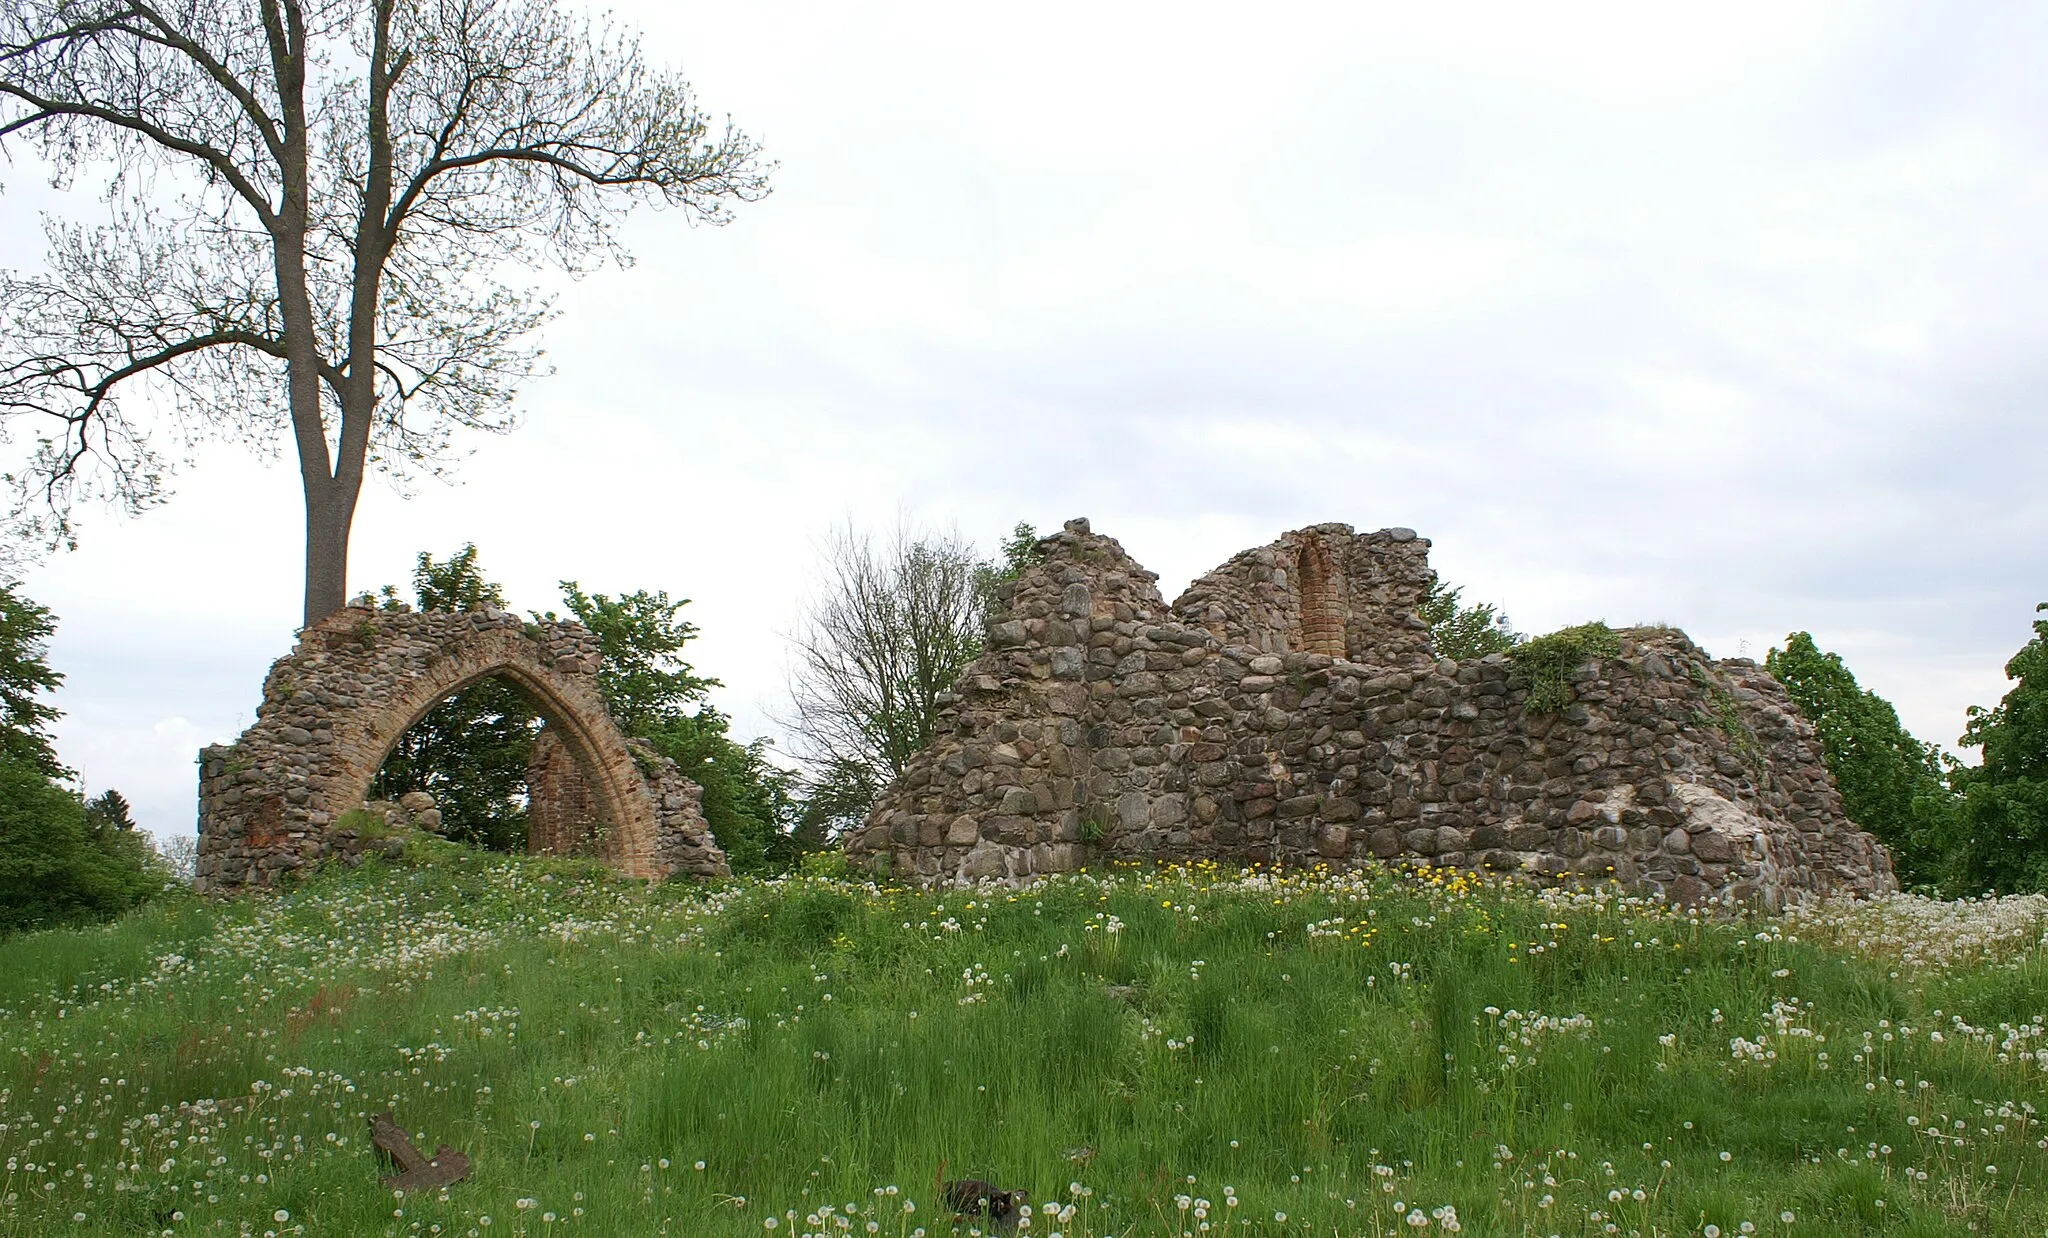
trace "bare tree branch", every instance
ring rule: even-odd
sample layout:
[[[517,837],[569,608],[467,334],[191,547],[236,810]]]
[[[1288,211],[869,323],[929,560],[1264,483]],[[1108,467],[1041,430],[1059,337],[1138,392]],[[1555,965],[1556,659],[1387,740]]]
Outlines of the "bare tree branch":
[[[31,142],[60,182],[104,171],[114,224],[91,233],[55,229],[48,276],[0,278],[0,441],[13,417],[50,418],[63,430],[7,475],[17,484],[16,517],[68,537],[72,503],[90,497],[138,509],[157,499],[165,467],[118,397],[130,387],[172,397],[158,428],[183,444],[231,436],[265,447],[288,430],[298,454],[307,507],[307,621],[318,619],[345,597],[346,545],[364,469],[442,471],[461,431],[510,429],[512,393],[539,368],[534,333],[552,313],[547,300],[497,277],[502,266],[555,265],[573,272],[623,256],[613,231],[623,212],[643,202],[680,207],[691,221],[725,223],[733,205],[764,196],[770,171],[754,143],[729,125],[716,132],[684,80],[647,62],[635,36],[565,15],[549,0],[0,0],[0,142]],[[139,260],[121,254],[120,236],[134,236]]]
[[[883,543],[846,525],[833,528],[823,548],[825,580],[793,640],[796,655],[789,688],[794,714],[786,721],[797,738],[799,754],[824,776],[850,768],[865,771],[870,787],[887,782],[933,741],[940,699],[980,650],[984,598],[977,584],[984,567],[958,535],[921,533],[900,524]]]
[[[0,79],[0,94],[25,103],[31,112],[0,126],[0,139],[34,125],[66,117],[94,120],[131,131],[169,152],[186,155],[203,162],[226,181],[255,212],[267,228],[276,224],[269,202],[227,154],[203,142],[181,136],[141,118],[123,114],[110,107],[80,102],[67,102],[42,96]]]

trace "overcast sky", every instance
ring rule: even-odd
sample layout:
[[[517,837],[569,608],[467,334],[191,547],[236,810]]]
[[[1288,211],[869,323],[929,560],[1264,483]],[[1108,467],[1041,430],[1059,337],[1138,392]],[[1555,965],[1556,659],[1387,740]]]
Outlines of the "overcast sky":
[[[638,264],[566,286],[546,342],[556,373],[525,390],[523,427],[473,444],[455,485],[367,486],[354,535],[350,590],[406,581],[414,555],[471,542],[519,608],[557,607],[556,580],[684,595],[703,634],[693,657],[744,736],[773,732],[789,631],[831,521],[886,526],[899,512],[992,546],[1009,525],[1086,516],[1157,572],[1167,597],[1230,554],[1311,522],[1411,526],[1433,540],[1437,570],[1532,633],[1591,618],[1678,624],[1715,654],[1759,656],[1792,629],[1810,629],[1927,740],[1953,743],[1970,704],[1995,704],[2048,579],[2048,105],[2048,8],[2037,4],[1812,5],[1776,0],[1656,16],[1647,5],[1016,6],[625,3],[654,57],[684,66],[709,109],[730,114],[781,162],[773,195],[721,230],[642,212],[627,229]],[[293,468],[220,448],[200,455],[168,505],[135,521],[90,514],[80,549],[31,570],[24,590],[58,613],[59,752],[95,790],[118,786],[151,830],[193,830],[195,750],[252,722],[264,669],[290,647],[300,607],[302,512]],[[92,194],[57,197],[15,168],[0,199],[0,265],[39,262],[38,210],[98,218]]]

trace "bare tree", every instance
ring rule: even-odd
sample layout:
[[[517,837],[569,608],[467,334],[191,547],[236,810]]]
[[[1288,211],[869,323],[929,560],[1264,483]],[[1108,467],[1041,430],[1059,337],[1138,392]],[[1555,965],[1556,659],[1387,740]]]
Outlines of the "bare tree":
[[[979,652],[989,570],[957,534],[923,534],[901,523],[884,542],[847,524],[833,528],[823,546],[824,583],[793,638],[794,658],[790,691],[794,712],[788,723],[811,770],[808,790],[837,822],[860,816],[883,783],[902,772],[912,757],[932,743],[940,698]]]
[[[197,835],[181,834],[152,834],[151,839],[154,849],[162,859],[171,876],[180,883],[189,884],[196,878]]]
[[[732,204],[762,197],[770,169],[746,135],[706,118],[684,79],[646,63],[636,36],[565,16],[548,0],[0,0],[0,135],[35,142],[61,187],[91,168],[106,169],[113,222],[96,228],[49,222],[48,273],[0,279],[9,338],[0,347],[0,427],[35,427],[31,456],[10,476],[20,489],[15,516],[52,542],[71,539],[74,502],[98,498],[138,511],[160,498],[168,463],[132,406],[156,396],[169,404],[169,431],[182,445],[221,436],[273,449],[287,427],[300,465],[306,512],[305,622],[313,623],[344,603],[348,537],[366,465],[440,472],[458,429],[508,430],[513,389],[538,366],[532,331],[550,315],[547,301],[496,278],[502,264],[585,271],[621,253],[613,229],[622,210],[648,200],[680,208],[691,221],[725,222]]]

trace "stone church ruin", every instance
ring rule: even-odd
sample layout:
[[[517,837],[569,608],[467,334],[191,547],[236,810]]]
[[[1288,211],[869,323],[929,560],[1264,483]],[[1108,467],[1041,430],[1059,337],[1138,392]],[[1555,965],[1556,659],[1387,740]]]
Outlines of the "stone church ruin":
[[[401,736],[440,701],[479,680],[495,676],[510,680],[532,700],[545,722],[528,766],[530,852],[594,855],[630,877],[719,876],[729,871],[701,813],[701,789],[649,746],[624,736],[607,712],[597,685],[599,658],[596,637],[576,622],[528,623],[504,611],[422,612],[376,609],[365,598],[305,630],[293,652],[272,665],[256,722],[231,745],[207,747],[200,754],[198,886],[212,891],[271,884],[283,873],[375,848],[376,819],[361,810],[381,765]]]
[[[1360,534],[1342,523],[1311,526],[1236,557],[1192,584],[1172,607],[1119,544],[1078,519],[1038,545],[1041,557],[1004,591],[983,652],[945,699],[938,739],[885,792],[846,848],[864,866],[931,880],[1013,878],[1117,860],[1354,865],[1373,860],[1520,874],[1546,884],[1614,879],[1682,903],[1786,904],[1812,893],[1876,894],[1897,888],[1886,852],[1848,820],[1811,728],[1773,677],[1747,659],[1713,660],[1675,629],[1621,629],[1616,653],[1580,664],[1561,710],[1531,709],[1528,679],[1509,655],[1460,662],[1437,657],[1418,609],[1433,580],[1426,540],[1403,528]]]

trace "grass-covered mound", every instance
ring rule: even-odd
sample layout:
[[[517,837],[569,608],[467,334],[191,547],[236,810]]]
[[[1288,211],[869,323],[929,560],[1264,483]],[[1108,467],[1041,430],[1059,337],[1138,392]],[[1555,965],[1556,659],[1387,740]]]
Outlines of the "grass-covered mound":
[[[1028,888],[928,893],[820,879],[649,890],[576,865],[489,855],[421,842],[403,867],[324,872],[295,892],[250,902],[154,905],[107,929],[45,933],[0,943],[0,1234],[129,1233],[527,1235],[944,1233],[934,1177],[980,1176],[1032,1191],[1031,1234],[1719,1234],[2042,1233],[2048,1221],[2047,899],[1948,904],[1906,898],[1788,918],[1719,923],[1610,894],[1541,895],[1453,878],[1186,871],[1065,877]],[[380,1186],[364,1118],[389,1106],[409,1130],[472,1154],[475,1174],[443,1194],[395,1198]]]

